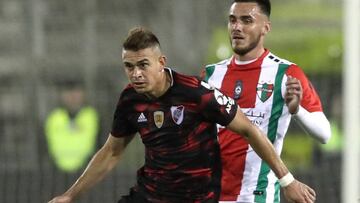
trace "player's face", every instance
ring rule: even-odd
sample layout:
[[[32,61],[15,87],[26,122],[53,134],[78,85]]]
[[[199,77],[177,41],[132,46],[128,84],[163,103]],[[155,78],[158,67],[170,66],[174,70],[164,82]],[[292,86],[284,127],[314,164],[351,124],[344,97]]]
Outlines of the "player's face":
[[[270,29],[270,23],[267,16],[261,12],[260,8],[256,3],[248,2],[242,3],[233,3],[230,9],[228,23],[228,29],[230,37],[231,44],[234,52],[241,56],[245,55],[254,50],[259,49],[263,49],[263,38]]]
[[[157,47],[151,47],[153,48],[148,48],[137,51],[123,50],[122,55],[124,66],[125,72],[130,82],[135,89],[139,93],[150,94],[150,95],[157,91],[159,87],[162,83],[164,79],[164,72],[163,72],[165,65],[165,56],[162,55],[160,49]]]

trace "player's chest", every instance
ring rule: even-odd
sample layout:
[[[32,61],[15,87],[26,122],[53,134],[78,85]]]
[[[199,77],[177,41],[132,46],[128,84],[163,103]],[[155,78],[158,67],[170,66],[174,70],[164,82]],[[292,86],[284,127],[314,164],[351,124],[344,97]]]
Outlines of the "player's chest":
[[[234,98],[237,102],[242,108],[253,108],[260,105],[270,104],[275,91],[277,86],[281,86],[281,83],[276,83],[276,75],[271,71],[266,71],[259,69],[252,69],[254,70],[236,71],[229,71],[225,74],[219,87],[222,92],[227,95]]]
[[[134,110],[129,119],[133,126],[137,128],[140,134],[144,134],[155,131],[162,130],[175,130],[182,127],[187,126],[193,122],[197,117],[197,113],[198,109],[196,104],[191,102],[185,103],[174,104],[154,103],[150,104],[146,103],[141,103],[134,105]]]

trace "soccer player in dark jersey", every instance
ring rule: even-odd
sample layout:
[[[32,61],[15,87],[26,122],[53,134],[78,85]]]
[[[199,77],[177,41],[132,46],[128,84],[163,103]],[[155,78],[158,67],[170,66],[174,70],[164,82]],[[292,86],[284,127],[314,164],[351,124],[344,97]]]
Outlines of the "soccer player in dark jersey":
[[[143,28],[136,28],[131,30],[123,45],[122,57],[126,74],[130,83],[121,93],[115,113],[111,132],[104,146],[96,153],[83,173],[79,178],[64,194],[53,199],[51,203],[70,203],[83,192],[101,180],[118,162],[126,146],[138,132],[145,146],[145,165],[138,170],[137,184],[130,190],[130,194],[122,197],[118,203],[138,203],[143,202],[166,203],[173,203],[218,202],[220,190],[221,166],[219,147],[217,137],[216,123],[223,125],[234,131],[247,137],[252,147],[270,166],[277,176],[281,178],[289,172],[268,140],[239,110],[233,99],[225,96],[220,92],[194,77],[184,75],[176,72],[166,66],[166,58],[161,52],[159,41],[153,33]],[[286,189],[286,193],[289,198],[295,200],[310,200],[315,198],[315,192],[306,185],[290,178],[283,181],[292,182]]]

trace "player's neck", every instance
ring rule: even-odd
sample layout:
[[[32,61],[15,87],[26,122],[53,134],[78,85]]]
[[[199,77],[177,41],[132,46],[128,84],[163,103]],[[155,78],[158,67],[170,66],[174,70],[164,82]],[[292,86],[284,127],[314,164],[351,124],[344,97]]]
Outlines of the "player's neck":
[[[258,47],[260,48],[256,48],[250,51],[243,55],[238,54],[234,53],[235,59],[239,61],[250,61],[254,60],[258,58],[265,52],[265,48],[263,47]]]
[[[155,88],[154,89],[151,93],[145,95],[153,99],[158,98],[165,94],[170,87],[171,85],[171,78],[168,72],[166,71],[162,72],[163,75],[162,76],[158,86]]]

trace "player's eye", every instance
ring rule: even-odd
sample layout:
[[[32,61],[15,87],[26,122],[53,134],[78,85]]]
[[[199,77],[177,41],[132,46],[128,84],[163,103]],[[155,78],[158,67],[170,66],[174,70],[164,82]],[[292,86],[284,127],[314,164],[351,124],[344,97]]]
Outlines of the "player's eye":
[[[253,23],[253,19],[249,16],[245,16],[247,17],[242,17],[241,20],[243,23],[244,24],[249,24]]]
[[[148,67],[150,65],[147,63],[142,63],[138,64],[138,66],[140,69],[144,69]]]
[[[130,71],[134,70],[134,68],[135,66],[129,63],[124,63],[124,66],[126,70]]]
[[[229,16],[229,20],[228,18],[229,23],[233,24],[236,23],[236,18],[233,16]]]

